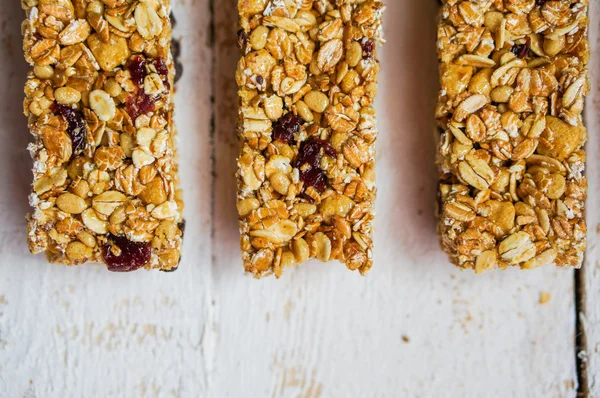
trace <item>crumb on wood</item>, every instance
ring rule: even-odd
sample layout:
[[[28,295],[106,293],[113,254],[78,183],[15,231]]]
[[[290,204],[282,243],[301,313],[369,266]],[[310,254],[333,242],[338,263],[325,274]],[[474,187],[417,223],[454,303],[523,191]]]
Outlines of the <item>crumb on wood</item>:
[[[288,299],[289,300],[286,300],[284,307],[284,317],[287,322],[290,319],[292,310],[293,310],[294,305],[292,301]]]
[[[551,296],[550,292],[542,291],[539,296],[539,303],[541,304],[545,304],[550,300]]]

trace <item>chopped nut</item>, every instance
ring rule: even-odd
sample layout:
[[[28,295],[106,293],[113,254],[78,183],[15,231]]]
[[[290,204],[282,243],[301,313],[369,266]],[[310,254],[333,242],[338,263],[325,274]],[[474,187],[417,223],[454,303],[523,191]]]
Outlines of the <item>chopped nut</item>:
[[[550,301],[551,296],[552,295],[548,292],[542,291],[544,292],[540,292],[539,299],[539,303],[541,304],[545,304]]]
[[[71,193],[65,193],[56,198],[56,206],[61,210],[67,213],[74,214],[81,214],[87,207],[85,200],[78,196]]]
[[[89,100],[90,106],[94,111],[98,117],[102,121],[108,121],[112,119],[115,115],[116,111],[116,107],[113,98],[109,94],[102,90],[94,90],[89,95]]]

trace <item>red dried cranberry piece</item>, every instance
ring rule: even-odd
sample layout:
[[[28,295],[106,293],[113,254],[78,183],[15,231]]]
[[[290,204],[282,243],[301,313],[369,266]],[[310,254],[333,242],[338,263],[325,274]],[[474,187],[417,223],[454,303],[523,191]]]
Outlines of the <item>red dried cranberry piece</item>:
[[[129,272],[134,271],[144,266],[150,261],[151,253],[151,249],[149,243],[143,242],[135,242],[129,241],[125,236],[115,236],[111,234],[108,238],[108,242],[102,247],[102,256],[107,265],[109,270],[115,272]],[[117,246],[120,250],[120,255],[115,255],[111,250],[112,246]]]
[[[516,56],[521,59],[524,59],[529,53],[531,44],[531,40],[528,36],[525,43],[523,44],[516,44],[511,48],[511,52]]]
[[[363,59],[372,58],[375,49],[375,45],[373,41],[369,40],[365,40],[362,44],[362,49],[363,55]]]
[[[132,81],[139,86],[143,85],[145,77],[147,76],[146,64],[146,60],[141,56],[136,56],[131,59],[127,64],[127,68],[130,72]]]
[[[329,142],[314,138],[309,141],[303,142],[301,146],[296,160],[293,166],[300,170],[300,179],[307,186],[311,186],[320,192],[324,191],[328,183],[328,179],[324,171],[320,167],[320,162],[324,153],[333,158],[337,157],[337,151],[333,148]]]
[[[165,62],[165,60],[161,57],[157,57],[153,62],[153,64],[157,72],[157,73],[163,77],[167,77],[168,75],[168,68]]]
[[[167,89],[168,90],[170,90],[170,84],[168,80],[168,72],[169,74],[168,68],[163,57],[159,57],[155,59],[154,58],[153,64],[157,72],[163,79],[163,83]]]
[[[274,139],[287,143],[293,140],[293,135],[299,131],[301,124],[301,119],[297,116],[290,112],[285,115],[273,124],[273,135]]]
[[[324,153],[332,158],[336,158],[337,156],[337,152],[329,142],[319,139],[313,139],[316,141],[321,145],[324,151]]]
[[[53,113],[61,115],[68,123],[67,133],[68,132],[72,141],[72,154],[77,155],[83,151],[86,143],[87,135],[83,113],[69,106],[56,102],[50,108]]]
[[[155,104],[153,99],[149,96],[142,90],[138,90],[138,92],[128,98],[126,105],[126,109],[128,113],[131,117],[134,122],[138,116],[152,112],[155,110]]]
[[[322,169],[318,168],[311,168],[307,170],[300,172],[300,180],[303,181],[306,186],[311,186],[315,188],[320,193],[324,191],[327,187],[328,179],[325,173]]]

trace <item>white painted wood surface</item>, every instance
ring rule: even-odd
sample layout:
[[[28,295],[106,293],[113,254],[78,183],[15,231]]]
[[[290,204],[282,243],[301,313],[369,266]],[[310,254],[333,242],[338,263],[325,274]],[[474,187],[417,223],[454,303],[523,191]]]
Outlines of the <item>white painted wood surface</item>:
[[[338,264],[311,263],[286,273],[281,280],[256,280],[242,274],[234,199],[236,89],[233,75],[237,58],[235,0],[214,0],[214,45],[212,41],[209,0],[175,0],[176,35],[182,38],[184,73],[176,96],[187,223],[184,261],[177,273],[112,274],[97,266],[70,268],[46,264],[44,258],[28,254],[24,238],[31,163],[25,148],[30,138],[21,112],[22,88],[26,68],[20,50],[20,2],[8,1],[0,16],[0,127],[0,350],[0,397],[304,397],[572,397],[576,396],[574,272],[555,268],[487,273],[480,277],[453,269],[439,250],[433,214],[436,175],[431,128],[437,76],[435,49],[435,1],[389,0],[386,18],[388,43],[382,52],[382,81],[378,103],[380,135],[378,173],[379,190],[375,266],[366,279]],[[599,212],[590,204],[590,241],[588,289],[599,297],[596,247]],[[600,312],[589,293],[588,339],[600,345]],[[589,373],[600,372],[599,353],[589,349]],[[592,135],[590,165],[597,169],[598,138]],[[588,114],[592,134],[600,125],[600,117]],[[590,183],[596,193],[600,174],[589,171]],[[538,301],[542,291],[551,293],[551,300],[542,306]],[[594,72],[596,101],[599,72]],[[594,23],[594,41],[600,30]]]

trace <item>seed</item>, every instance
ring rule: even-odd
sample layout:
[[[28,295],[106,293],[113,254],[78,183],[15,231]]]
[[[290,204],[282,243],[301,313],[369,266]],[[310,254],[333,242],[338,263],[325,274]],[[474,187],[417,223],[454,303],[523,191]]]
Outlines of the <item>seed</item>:
[[[73,88],[67,87],[61,87],[56,89],[54,93],[55,99],[59,102],[66,105],[70,105],[78,103],[81,99],[81,93]]]
[[[112,191],[106,191],[92,199],[93,207],[97,212],[106,216],[110,216],[113,212],[127,200],[126,196],[120,192],[111,190]]]
[[[155,129],[145,127],[139,129],[136,134],[136,140],[138,145],[144,147],[149,147],[152,142],[152,140],[156,137],[157,133]]]
[[[145,189],[141,192],[139,196],[146,204],[150,204],[159,205],[165,202],[168,198],[164,186],[162,179],[159,177],[153,179],[146,185]]]
[[[163,28],[161,19],[156,12],[153,7],[146,3],[139,3],[135,10],[135,19],[138,32],[145,39],[151,39],[160,34]]]
[[[98,117],[101,121],[107,121],[111,120],[114,116],[116,112],[116,108],[115,103],[112,97],[106,92],[102,90],[93,90],[89,96],[90,106],[94,111]]]
[[[133,163],[135,167],[140,168],[147,165],[152,164],[155,160],[154,156],[153,156],[142,149],[138,149],[133,150],[132,157]]]
[[[252,49],[257,50],[263,49],[266,45],[269,32],[268,28],[262,25],[260,25],[253,30],[249,37],[249,41]]]
[[[65,193],[57,198],[56,202],[56,206],[61,210],[67,213],[72,214],[81,214],[87,207],[85,200],[78,196],[74,194],[70,193]]]
[[[293,253],[289,251],[286,251],[282,253],[281,258],[281,268],[294,266],[296,263],[296,259]]]
[[[314,120],[314,116],[310,109],[304,101],[300,100],[295,104],[298,115],[305,121],[310,123]]]
[[[69,259],[75,264],[81,264],[87,261],[87,259],[91,257],[92,253],[91,248],[87,246],[83,243],[78,241],[73,241],[68,244],[66,250],[66,254]]]
[[[53,77],[54,75],[54,71],[53,67],[48,65],[44,66],[40,65],[36,65],[34,68],[34,75],[40,79],[49,79]]]
[[[81,179],[75,183],[71,186],[71,192],[84,199],[87,198],[90,191],[90,187],[88,182],[85,180]]]
[[[310,253],[309,245],[303,238],[299,238],[292,242],[292,251],[294,256],[298,263],[302,263],[308,260]]]
[[[347,61],[349,67],[356,67],[362,58],[362,47],[359,42],[353,41],[349,46],[347,50],[346,57],[346,63]]]
[[[91,234],[90,233],[85,231],[82,231],[77,234],[77,239],[78,239],[87,246],[91,248],[95,247],[97,243],[95,237]]]
[[[313,237],[313,246],[315,250],[315,254],[317,258],[323,262],[329,261],[331,254],[332,247],[330,239],[325,234],[321,232],[317,232]]]
[[[172,201],[167,201],[160,205],[155,208],[151,213],[152,216],[157,219],[162,220],[174,217],[177,212],[177,207],[176,202]]]
[[[304,100],[308,107],[315,112],[319,113],[323,113],[327,108],[329,104],[329,100],[326,94],[318,91],[311,91],[305,95]]]
[[[283,195],[287,195],[289,189],[290,183],[291,183],[289,179],[285,174],[281,173],[274,173],[269,179],[271,185],[279,194]]]
[[[248,215],[253,211],[259,208],[260,206],[260,202],[255,198],[247,198],[242,200],[237,203],[237,207],[240,217],[244,217]]]
[[[127,215],[126,211],[125,206],[121,206],[116,209],[111,215],[109,219],[111,225],[118,225],[123,223],[127,219]]]
[[[99,235],[105,235],[107,232],[107,226],[108,228],[107,222],[100,219],[94,209],[86,209],[82,214],[82,220],[85,226],[90,230],[95,233]]]
[[[104,85],[104,90],[108,93],[114,98],[118,97],[122,92],[122,90],[121,86],[117,83],[115,79],[111,78],[112,79],[108,79]]]

